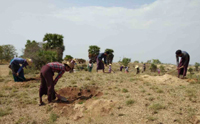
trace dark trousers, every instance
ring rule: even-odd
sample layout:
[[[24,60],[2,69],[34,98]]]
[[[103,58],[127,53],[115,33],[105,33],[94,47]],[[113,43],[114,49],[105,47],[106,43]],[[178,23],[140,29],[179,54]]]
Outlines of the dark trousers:
[[[182,58],[180,62],[178,67],[179,67],[183,66],[184,62],[185,64],[185,61],[187,61],[186,65],[184,65],[184,68],[183,68],[179,70],[178,71],[178,76],[181,75],[186,76],[189,63],[190,59],[190,57],[189,55],[188,61],[184,59]]]
[[[24,82],[22,81],[26,80],[24,76],[24,71],[23,68],[20,72],[18,77],[13,74],[14,81],[17,82]],[[11,63],[11,68],[13,72],[17,73],[20,67],[20,65],[12,64]]]
[[[100,60],[97,58],[96,62],[97,60],[97,70],[99,70],[103,69],[103,71],[105,67],[104,66],[104,62],[103,64],[102,60]]]
[[[46,65],[44,66],[43,66],[40,73],[41,81],[39,92],[39,97],[41,97],[45,94],[46,95],[48,95],[48,101],[50,102],[56,98],[55,93],[56,95],[54,88],[54,84],[53,79],[54,73],[51,68],[52,67],[50,67]]]

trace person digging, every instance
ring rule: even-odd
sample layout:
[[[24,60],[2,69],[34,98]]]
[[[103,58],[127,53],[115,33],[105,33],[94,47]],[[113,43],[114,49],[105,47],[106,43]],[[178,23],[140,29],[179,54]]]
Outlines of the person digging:
[[[180,75],[184,75],[182,77],[183,80],[184,78],[185,77],[187,73],[187,69],[189,64],[190,59],[190,55],[186,52],[185,51],[177,50],[175,54],[176,54],[177,66],[178,73],[178,77],[179,79]],[[179,64],[179,61],[179,57],[181,57],[181,60]]]
[[[137,65],[135,66],[136,72],[136,74],[139,74],[140,73],[139,66]]]
[[[97,63],[97,67],[96,71],[99,72],[97,71],[102,69],[103,71],[103,73],[105,73],[104,68],[105,70],[104,64],[107,66],[107,61],[106,61],[108,53],[109,54],[108,50],[107,52],[101,53],[97,56],[97,61],[96,59]],[[104,57],[104,62],[102,60]]]
[[[45,95],[43,94],[48,95],[48,101],[49,103],[56,99],[56,97],[61,100],[62,100],[62,98],[59,94],[58,95],[55,91],[54,87],[59,79],[60,79],[65,72],[68,71],[68,72],[72,70],[74,67],[75,62],[71,62],[63,61],[63,64],[58,62],[55,62],[49,63],[43,66],[40,73],[41,81],[39,92],[40,102],[39,106],[44,105],[45,105],[43,101],[42,100],[42,96]],[[53,81],[54,72],[58,72],[58,73],[57,77]]]
[[[24,67],[27,68],[27,66],[31,66],[32,64],[32,60],[30,59],[17,58],[13,58],[10,62],[9,66],[8,66],[12,71],[13,77],[15,82],[21,82],[26,81],[26,78],[24,76],[24,71],[23,69]],[[21,64],[22,66],[19,65]]]

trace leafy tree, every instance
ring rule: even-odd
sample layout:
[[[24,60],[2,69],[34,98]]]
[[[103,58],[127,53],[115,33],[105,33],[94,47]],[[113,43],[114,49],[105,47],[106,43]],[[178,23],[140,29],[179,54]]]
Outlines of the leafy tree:
[[[128,65],[131,61],[131,59],[129,58],[122,58],[124,59],[120,62],[125,66],[129,66]]]
[[[161,64],[160,60],[156,59],[153,59],[152,62],[154,64]]]
[[[100,51],[100,47],[99,47],[95,45],[91,45],[91,47],[90,45],[88,51],[89,55],[89,57],[88,55],[89,59],[90,59],[94,62],[96,62],[96,59]]]
[[[64,59],[64,60],[69,61],[70,61],[74,58],[70,55],[66,55]]]
[[[34,62],[34,63],[37,69],[38,68],[39,69],[40,68],[44,65],[50,62],[53,62],[57,60],[57,52],[53,51],[51,51],[39,50],[37,53],[37,55],[33,62]]]
[[[34,41],[27,40],[27,42],[25,46],[24,53],[23,57],[24,56],[26,58],[30,58],[34,60],[34,58],[35,60],[37,56],[37,52],[43,48],[41,48],[39,47],[39,43],[33,40]]]
[[[2,59],[7,60],[5,61],[9,61],[13,58],[15,58],[13,57],[17,55],[15,47],[12,45],[2,45]]]
[[[47,34],[49,33],[45,34],[44,39],[43,37],[43,42],[47,41],[47,43],[45,44],[43,44],[43,48],[46,50],[49,50],[57,52],[57,59],[59,60],[56,60],[60,62],[62,61],[63,53],[65,49],[65,47],[63,43],[63,38],[65,38],[61,35],[57,34],[49,34],[51,33]]]
[[[156,72],[157,69],[157,65],[156,65],[152,63],[150,67],[151,72]]]
[[[195,69],[197,72],[200,65],[200,63],[195,62]]]
[[[139,63],[139,61],[134,61],[134,63]]]
[[[114,50],[112,49],[106,49],[105,52],[107,52],[108,50],[109,54],[107,56],[107,64],[112,64],[113,59],[114,57],[114,53],[113,55]]]

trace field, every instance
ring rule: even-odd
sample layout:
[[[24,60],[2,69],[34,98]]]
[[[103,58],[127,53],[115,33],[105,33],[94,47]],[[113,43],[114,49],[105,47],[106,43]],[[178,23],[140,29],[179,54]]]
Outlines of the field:
[[[128,74],[118,71],[119,66],[116,62],[113,66],[114,73],[97,73],[94,66],[92,73],[84,71],[80,71],[73,73],[65,73],[61,79],[60,79],[55,87],[56,91],[62,95],[68,98],[68,102],[63,102],[56,100],[52,103],[48,104],[47,100],[47,96],[43,96],[43,99],[46,104],[45,106],[39,106],[39,88],[40,84],[39,73],[38,71],[24,75],[30,80],[26,82],[14,82],[6,66],[0,66],[1,73],[0,82],[0,123],[3,124],[50,124],[54,123],[59,124],[132,124],[188,124],[192,123],[196,124],[200,119],[200,86],[199,73],[196,72],[192,75],[188,75],[187,79],[180,79],[175,76],[176,72],[172,72],[176,67],[173,65],[163,65],[167,72],[163,73],[159,76],[156,72],[150,72],[148,68],[146,72],[136,75],[136,70],[132,67],[136,64],[130,63],[130,71]]]

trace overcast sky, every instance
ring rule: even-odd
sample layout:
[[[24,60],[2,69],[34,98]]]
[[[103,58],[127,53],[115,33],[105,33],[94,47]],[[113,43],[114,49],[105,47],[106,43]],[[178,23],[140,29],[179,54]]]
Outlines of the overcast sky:
[[[190,55],[191,59],[190,63],[200,62],[200,0],[0,0],[0,45],[7,44],[13,44],[16,48],[19,55],[22,54],[21,49],[25,47],[26,39],[34,40],[41,42],[46,33],[53,33],[62,34],[64,37],[64,44],[66,49],[63,55],[71,55],[76,58],[81,58],[88,59],[88,49],[90,45],[96,45],[100,47],[102,53],[106,48],[110,48],[114,50],[114,61],[118,61],[120,58],[125,57],[131,58],[133,61],[137,60],[146,62],[147,60],[154,59],[158,59],[164,63],[175,63],[175,51],[179,49],[187,51]]]

